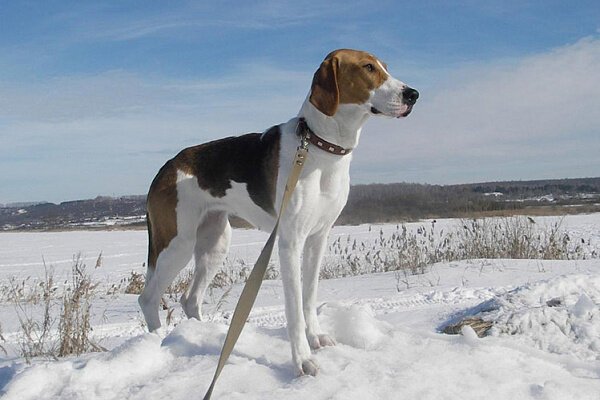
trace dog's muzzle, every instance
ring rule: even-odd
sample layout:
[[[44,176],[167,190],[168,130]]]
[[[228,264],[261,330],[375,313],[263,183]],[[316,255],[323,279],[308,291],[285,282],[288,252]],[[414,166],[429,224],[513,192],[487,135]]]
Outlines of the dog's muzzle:
[[[419,92],[414,89],[409,87],[405,87],[397,96],[395,101],[394,108],[388,115],[400,118],[408,116],[412,110],[413,105],[414,105],[419,97]],[[380,114],[384,114],[382,111],[373,106],[372,105],[370,112],[374,115]],[[397,104],[401,101],[401,105]],[[399,106],[399,109],[395,108]]]
[[[405,117],[409,115],[412,110],[412,108],[416,102],[419,97],[419,92],[413,88],[407,87],[402,91],[401,97],[405,106],[406,106],[406,110],[401,113],[400,117]]]

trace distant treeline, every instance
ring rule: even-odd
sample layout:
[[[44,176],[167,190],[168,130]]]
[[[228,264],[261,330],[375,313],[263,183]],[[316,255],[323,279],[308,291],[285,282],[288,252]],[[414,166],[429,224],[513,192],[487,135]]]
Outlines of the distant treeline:
[[[352,185],[348,201],[337,223],[350,224],[414,220],[424,218],[456,217],[514,213],[523,210],[529,212],[532,207],[545,209],[548,213],[600,211],[600,178],[498,182],[455,185],[433,185],[408,183]],[[0,208],[0,230],[16,230],[79,229],[114,218],[141,217],[124,224],[131,226],[144,226],[145,204],[146,197],[142,196],[98,197],[94,199],[64,202],[59,204],[47,203],[30,204],[26,203]],[[232,218],[234,226],[246,226],[238,219]]]
[[[355,224],[367,222],[382,222],[410,220],[432,217],[450,217],[473,212],[492,211],[521,208],[521,203],[504,201],[475,192],[467,187],[399,183],[397,184],[380,184],[358,185],[353,186],[346,206],[338,220],[338,224]]]
[[[557,206],[579,204],[598,203],[600,191],[600,178],[585,178],[581,179],[573,179],[499,182],[455,185],[433,185],[408,183],[356,185],[352,186],[347,204],[338,220],[338,224],[354,224],[368,222],[383,222],[409,220],[434,217],[455,217],[473,214],[489,213],[505,211],[509,213],[529,207],[545,205]],[[542,196],[550,196],[552,200],[539,198]]]

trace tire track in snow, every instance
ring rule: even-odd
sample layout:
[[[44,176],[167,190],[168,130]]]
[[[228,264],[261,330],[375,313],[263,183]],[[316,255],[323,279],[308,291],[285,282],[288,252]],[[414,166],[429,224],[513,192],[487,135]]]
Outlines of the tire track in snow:
[[[377,315],[385,314],[413,309],[419,309],[433,306],[452,305],[462,305],[469,306],[489,299],[498,294],[498,291],[491,288],[481,288],[477,289],[473,288],[464,289],[460,288],[453,288],[455,289],[444,291],[433,291],[426,293],[419,293],[409,296],[385,298],[380,297],[376,298],[356,299],[344,299],[334,302],[347,306],[355,305],[368,306]],[[279,328],[285,326],[286,320],[283,305],[279,306],[264,308],[258,308],[253,311],[247,321],[251,324],[256,326],[268,328]],[[229,320],[230,312],[218,316],[217,319]]]

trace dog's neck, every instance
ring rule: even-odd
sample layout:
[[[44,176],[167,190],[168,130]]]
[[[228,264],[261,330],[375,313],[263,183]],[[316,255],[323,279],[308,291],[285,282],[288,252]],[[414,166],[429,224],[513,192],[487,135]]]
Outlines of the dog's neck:
[[[319,136],[327,141],[347,149],[354,149],[358,144],[361,130],[369,115],[360,105],[352,104],[340,104],[335,114],[331,117],[324,114],[315,107],[307,98],[304,102],[298,116],[305,118],[309,128]]]

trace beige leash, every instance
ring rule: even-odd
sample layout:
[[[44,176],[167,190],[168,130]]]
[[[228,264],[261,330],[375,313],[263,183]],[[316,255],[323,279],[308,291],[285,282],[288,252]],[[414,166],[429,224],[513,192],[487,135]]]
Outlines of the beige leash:
[[[258,294],[267,267],[271,257],[280,221],[286,207],[296,186],[306,158],[307,152],[308,142],[303,131],[301,144],[298,148],[295,156],[291,171],[288,177],[278,218],[274,228],[266,244],[260,254],[246,283],[236,306],[213,379],[209,388],[203,399],[210,400],[216,382],[243,328]]]

